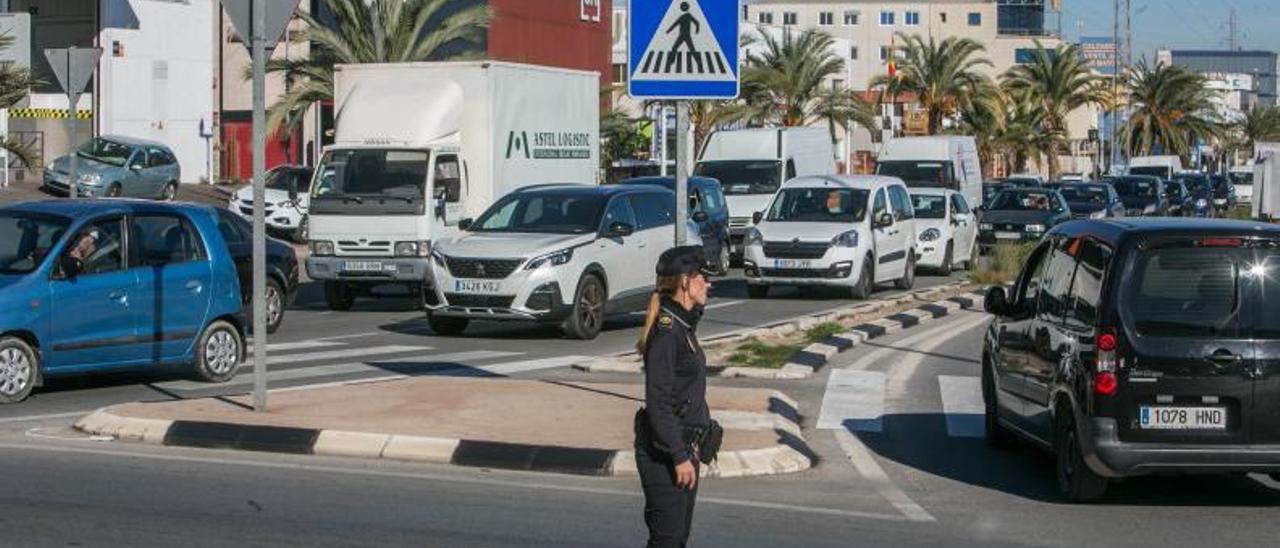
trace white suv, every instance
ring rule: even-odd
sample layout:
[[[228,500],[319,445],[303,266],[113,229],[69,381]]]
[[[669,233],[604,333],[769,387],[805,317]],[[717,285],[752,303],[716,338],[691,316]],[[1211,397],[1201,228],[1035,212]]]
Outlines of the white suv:
[[[971,269],[976,251],[977,224],[974,214],[962,194],[954,190],[935,188],[912,188],[911,193],[915,217],[919,250],[918,266],[935,270],[944,275],[950,275],[958,263],[962,263]]]
[[[429,322],[436,335],[461,334],[471,320],[523,321],[560,324],[568,337],[592,340],[600,331],[608,314],[644,310],[655,283],[654,267],[660,254],[674,245],[674,193],[661,187],[645,185],[541,185],[518,190],[500,199],[473,222],[465,219],[458,224],[464,230],[459,236],[439,241],[431,253],[436,302],[428,305]],[[690,222],[689,240],[696,245],[701,242],[695,225]]]
[[[751,298],[766,297],[771,285],[846,287],[854,298],[865,299],[871,294],[876,283],[894,281],[900,289],[913,287],[915,264],[917,259],[915,219],[910,196],[901,179],[881,176],[815,176],[792,179],[779,190],[767,212],[756,214],[756,227],[748,234],[745,244],[744,268]]]

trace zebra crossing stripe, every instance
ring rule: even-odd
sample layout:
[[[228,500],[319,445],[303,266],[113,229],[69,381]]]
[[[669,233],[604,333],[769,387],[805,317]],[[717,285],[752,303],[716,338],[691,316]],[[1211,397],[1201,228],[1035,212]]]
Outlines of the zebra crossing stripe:
[[[938,379],[947,432],[950,437],[973,438],[980,438],[985,436],[984,408],[979,377],[938,375]]]
[[[886,378],[884,372],[844,369],[832,370],[822,402],[817,428],[830,430],[845,429],[861,432],[882,432],[884,408]]]
[[[362,356],[430,351],[435,348],[428,346],[415,346],[389,345],[383,346],[358,348],[342,350],[269,356],[267,362],[269,366],[304,362],[327,361],[342,359],[348,359]],[[247,359],[239,370],[246,371],[253,368],[253,359]]]

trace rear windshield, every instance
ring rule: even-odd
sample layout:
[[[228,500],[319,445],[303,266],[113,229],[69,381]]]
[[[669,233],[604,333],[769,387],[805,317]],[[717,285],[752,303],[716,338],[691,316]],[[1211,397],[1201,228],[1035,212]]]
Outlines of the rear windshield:
[[[990,208],[991,210],[1012,211],[1054,211],[1059,204],[1050,192],[1025,191],[1002,191],[994,200]]]
[[[921,195],[917,194],[912,196],[913,206],[916,218],[927,219],[945,219],[947,207],[947,197],[940,195]]]
[[[1081,185],[1077,186],[1065,185],[1058,190],[1068,202],[1077,203],[1083,203],[1104,205],[1108,203],[1106,188],[1101,186],[1087,186]]]
[[[1169,337],[1234,336],[1237,332],[1240,295],[1238,280],[1244,250],[1229,248],[1176,247],[1158,249],[1139,255],[1127,287],[1131,293],[1131,305],[1125,307],[1140,335]]]
[[[1112,181],[1113,186],[1119,195],[1126,197],[1157,197],[1158,184],[1150,179],[1117,179]]]

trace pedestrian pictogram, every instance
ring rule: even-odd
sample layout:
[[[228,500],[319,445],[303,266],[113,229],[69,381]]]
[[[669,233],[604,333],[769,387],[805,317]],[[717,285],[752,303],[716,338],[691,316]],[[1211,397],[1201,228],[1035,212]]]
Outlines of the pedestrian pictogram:
[[[738,0],[632,0],[629,89],[633,96],[659,98],[734,98],[738,92]]]

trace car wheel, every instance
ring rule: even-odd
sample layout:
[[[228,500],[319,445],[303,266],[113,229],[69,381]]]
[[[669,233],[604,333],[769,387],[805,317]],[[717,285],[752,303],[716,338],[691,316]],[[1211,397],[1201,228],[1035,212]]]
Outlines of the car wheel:
[[[0,339],[0,404],[17,403],[27,398],[33,390],[34,382],[39,366],[39,357],[32,347],[24,341],[16,337],[5,337]]]
[[[905,290],[909,290],[914,286],[915,276],[915,261],[914,251],[908,250],[905,265],[903,277],[895,281],[895,285],[898,289]]]
[[[748,284],[747,289],[748,297],[752,299],[763,299],[768,297],[771,286],[759,284]]]
[[[242,334],[228,322],[219,320],[210,324],[200,338],[196,348],[195,374],[201,381],[213,383],[226,382],[234,378],[245,357],[245,350]]]
[[[727,275],[729,271],[732,259],[730,245],[728,241],[721,241],[717,267],[718,274],[722,275]]]
[[[971,271],[977,269],[977,262],[981,255],[981,249],[975,240],[970,247],[970,252],[968,258],[965,262],[965,271]]]
[[[984,364],[982,376],[982,392],[984,403],[984,414],[985,440],[988,446],[999,449],[1011,447],[1016,441],[1011,431],[1001,425],[998,419],[999,401],[994,379],[994,372],[990,364]]]
[[[1055,430],[1055,441],[1056,473],[1060,492],[1069,502],[1086,502],[1095,500],[1103,496],[1107,487],[1107,479],[1098,475],[1090,469],[1084,461],[1078,437],[1078,431],[1071,410],[1064,405],[1060,405],[1054,422]]]
[[[330,309],[336,311],[347,311],[351,309],[354,303],[355,297],[353,292],[348,285],[340,282],[325,282],[324,287],[325,301]]]
[[[266,330],[268,334],[275,333],[282,323],[285,312],[285,300],[284,291],[281,285],[274,279],[268,278],[265,291],[266,323]]]
[[[851,290],[851,296],[857,300],[865,300],[870,297],[874,287],[874,275],[873,258],[869,256],[864,261],[864,266],[857,283]]]
[[[109,189],[105,192],[104,196],[108,198],[118,198],[122,196],[122,186],[118,183],[114,183],[107,188]]]
[[[570,316],[565,322],[563,330],[567,336],[575,339],[586,340],[594,339],[602,329],[605,317],[605,307],[607,299],[603,285],[597,276],[589,274],[583,276],[575,293],[574,303]]]
[[[465,318],[461,318],[445,317],[428,314],[428,322],[431,329],[437,336],[454,336],[461,335],[469,325],[469,320]]]
[[[949,241],[946,247],[943,260],[939,270],[940,274],[944,276],[950,276],[954,269],[954,259],[953,252],[954,254],[953,242]]]
[[[309,228],[309,216],[304,215],[301,219],[297,228],[293,233],[292,238],[295,243],[302,244],[308,243],[307,232]]]
[[[176,181],[168,182],[162,191],[160,199],[163,201],[170,202],[176,199],[178,191],[178,184]]]

